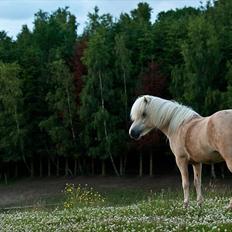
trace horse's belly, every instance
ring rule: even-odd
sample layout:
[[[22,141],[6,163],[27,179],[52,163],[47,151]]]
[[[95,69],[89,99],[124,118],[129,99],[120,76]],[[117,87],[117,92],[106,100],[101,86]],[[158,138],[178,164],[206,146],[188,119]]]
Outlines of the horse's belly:
[[[215,151],[213,151],[211,152],[199,153],[195,155],[192,154],[189,158],[190,163],[196,162],[197,163],[202,163],[209,164],[221,162],[223,161],[223,159],[219,152]]]

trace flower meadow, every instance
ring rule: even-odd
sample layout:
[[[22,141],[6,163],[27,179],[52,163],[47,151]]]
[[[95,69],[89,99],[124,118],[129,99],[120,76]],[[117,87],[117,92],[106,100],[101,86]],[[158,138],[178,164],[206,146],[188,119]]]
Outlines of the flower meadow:
[[[33,209],[21,211],[16,211],[2,212],[0,215],[0,232],[9,231],[26,231],[30,232],[37,231],[100,231],[162,231],[232,231],[232,212],[225,209],[229,201],[229,196],[217,196],[213,195],[206,197],[203,207],[197,206],[196,201],[192,200],[188,209],[183,208],[181,194],[172,193],[163,191],[159,193],[150,193],[145,199],[129,205],[109,205],[106,194],[104,202],[102,202],[103,197],[92,189],[88,189],[67,185],[65,190],[69,193],[74,192],[81,192],[80,196],[87,196],[84,204],[77,204],[79,200],[75,202],[75,206],[71,207],[67,207],[69,197],[65,199],[65,205],[52,209]],[[83,193],[90,190],[91,193]]]
[[[104,198],[101,194],[96,191],[91,187],[90,188],[87,184],[83,186],[80,185],[76,186],[73,184],[66,184],[66,186],[64,190],[64,194],[66,199],[64,203],[64,208],[70,208],[84,206],[96,205],[102,203],[104,203]]]

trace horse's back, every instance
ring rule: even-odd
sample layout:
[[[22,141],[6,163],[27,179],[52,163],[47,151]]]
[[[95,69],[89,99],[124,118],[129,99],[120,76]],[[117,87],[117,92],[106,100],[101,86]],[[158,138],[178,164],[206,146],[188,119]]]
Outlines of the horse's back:
[[[212,118],[215,120],[219,121],[221,120],[225,120],[225,119],[231,122],[232,122],[232,109],[228,109],[226,110],[222,110],[215,113],[210,116]]]
[[[232,110],[223,110],[215,113],[211,116],[209,117],[208,126],[208,135],[211,139],[211,141],[217,150],[221,153],[228,152],[226,153],[231,152],[231,156],[232,154]]]
[[[208,126],[209,133],[215,133],[219,134],[224,135],[223,137],[227,135],[228,136],[232,135],[232,110],[223,110],[215,113],[209,117]]]

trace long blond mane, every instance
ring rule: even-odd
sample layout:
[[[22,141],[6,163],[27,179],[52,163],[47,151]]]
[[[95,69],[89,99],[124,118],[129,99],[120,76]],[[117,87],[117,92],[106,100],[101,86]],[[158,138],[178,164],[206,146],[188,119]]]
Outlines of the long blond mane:
[[[173,133],[186,121],[187,121],[193,118],[193,117],[200,116],[199,114],[190,108],[177,102],[163,99],[161,98],[148,95],[144,95],[146,96],[139,97],[135,102],[132,107],[131,112],[131,116],[132,120],[136,120],[141,116],[144,111],[149,117],[155,127],[159,129],[166,127],[168,127],[168,133],[172,134]],[[146,98],[147,102],[144,100]]]

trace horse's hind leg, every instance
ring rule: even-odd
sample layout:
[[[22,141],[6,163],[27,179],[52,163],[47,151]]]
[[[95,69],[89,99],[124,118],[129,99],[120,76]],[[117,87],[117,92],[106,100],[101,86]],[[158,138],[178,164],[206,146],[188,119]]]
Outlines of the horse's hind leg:
[[[181,157],[176,157],[176,162],[181,174],[182,180],[182,185],[184,193],[184,207],[187,208],[189,203],[189,180],[188,167],[188,163],[186,159]]]
[[[226,162],[227,166],[231,173],[232,173],[232,159],[228,160],[230,161],[226,160]],[[228,206],[228,209],[232,210],[232,199],[231,197],[230,202]]]
[[[220,153],[223,158],[225,161],[227,166],[231,173],[232,173],[232,148],[230,146],[226,146],[224,145],[221,150]],[[228,209],[232,210],[232,197],[228,206]]]
[[[201,178],[202,168],[202,164],[200,163],[195,164],[191,165],[193,166],[194,176],[194,184],[196,189],[197,197],[197,202],[200,206],[202,204],[203,200],[203,198],[201,188]]]
[[[232,173],[232,155],[227,159],[225,159],[226,163],[227,166],[231,173]],[[232,210],[232,199],[231,197],[230,202],[228,206],[228,209]]]

